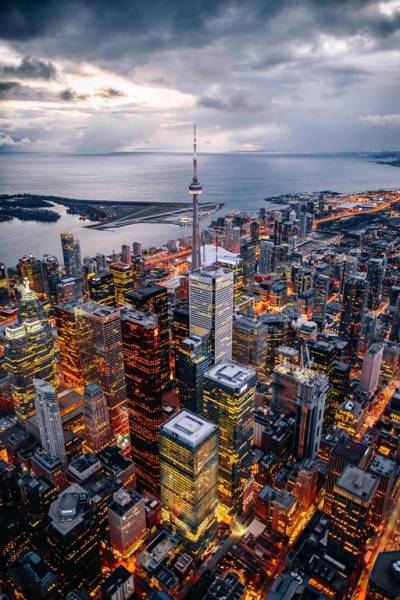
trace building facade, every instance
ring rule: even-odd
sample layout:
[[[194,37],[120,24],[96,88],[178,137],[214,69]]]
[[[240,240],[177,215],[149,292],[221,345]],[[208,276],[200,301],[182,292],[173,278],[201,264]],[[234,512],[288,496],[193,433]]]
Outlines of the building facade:
[[[161,426],[160,437],[162,511],[164,520],[176,534],[180,535],[190,551],[194,553],[204,551],[213,539],[216,532],[217,489],[218,475],[218,430],[216,426],[195,414],[183,409]]]
[[[256,373],[244,366],[224,361],[212,367],[206,372],[203,393],[203,416],[218,427],[220,432],[219,449],[219,466],[218,487],[219,501],[223,511],[228,519],[241,513],[243,509],[245,490],[251,477],[251,452],[254,422]]]
[[[210,269],[192,273],[189,279],[189,310],[190,334],[202,337],[209,335],[213,362],[217,363],[227,360],[231,360],[232,354],[232,332],[233,310],[233,274],[222,269]]]

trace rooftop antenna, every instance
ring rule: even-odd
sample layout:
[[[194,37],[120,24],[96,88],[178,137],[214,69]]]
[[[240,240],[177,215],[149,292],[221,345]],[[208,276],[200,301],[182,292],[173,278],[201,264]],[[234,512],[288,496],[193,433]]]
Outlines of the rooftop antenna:
[[[202,191],[202,187],[198,180],[197,173],[197,148],[196,129],[196,125],[194,125],[193,134],[193,174],[192,181],[189,186],[189,192],[192,196],[193,200],[193,213],[192,236],[192,271],[196,270],[201,266],[200,239],[199,216],[199,196]]]

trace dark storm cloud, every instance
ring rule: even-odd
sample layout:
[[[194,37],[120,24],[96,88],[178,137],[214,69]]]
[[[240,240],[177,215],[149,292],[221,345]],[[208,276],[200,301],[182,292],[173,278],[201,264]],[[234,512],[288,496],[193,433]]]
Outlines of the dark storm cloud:
[[[79,94],[74,90],[72,88],[68,88],[60,92],[59,96],[61,100],[69,102],[69,101],[84,100],[88,98],[88,96],[89,95]]]
[[[20,83],[12,81],[7,81],[5,82],[0,82],[0,99],[4,100],[15,99],[28,99],[36,96],[32,92],[31,87],[22,85]]]
[[[18,65],[0,65],[0,76],[22,79],[34,79],[51,80],[56,78],[57,74],[55,66],[49,61],[44,61],[27,55]]]
[[[94,53],[117,57],[133,48],[147,52],[183,44],[195,46],[207,44],[218,31],[221,36],[246,32],[250,34],[264,28],[278,16],[293,10],[295,15],[290,15],[288,26],[295,34],[297,26],[305,27],[303,16],[307,13],[312,16],[306,28],[296,32],[299,37],[306,36],[315,28],[333,33],[354,34],[362,32],[385,40],[400,29],[400,15],[396,14],[391,17],[376,10],[377,4],[376,0],[304,0],[300,3],[296,0],[279,1],[275,0],[186,0],[182,2],[166,2],[162,0],[120,0],[112,2],[108,0],[63,0],[4,0],[0,4],[0,36],[9,40],[24,41],[50,35],[58,46],[70,52]],[[279,61],[279,53],[270,60]],[[234,19],[235,12],[241,16]]]
[[[90,119],[90,128],[77,138],[71,137],[66,141],[87,151],[101,143],[104,151],[151,141],[156,148],[158,132],[167,132],[161,143],[167,148],[181,145],[184,137],[173,132],[185,128],[188,122],[196,120],[205,137],[235,148],[241,145],[280,150],[351,149],[350,143],[370,145],[393,143],[386,126],[398,112],[398,63],[400,55],[400,11],[387,0],[177,0],[112,0],[1,0],[0,5],[0,36],[22,57],[20,65],[8,67],[11,71],[0,71],[9,87],[1,92],[9,98],[44,98],[45,91],[21,85],[26,78],[51,81],[47,98],[65,102],[54,119],[60,120],[60,139],[65,143],[75,102],[82,101],[73,116],[74,124],[85,127]],[[152,103],[152,90],[147,90],[144,102],[129,85],[161,87],[190,95],[187,104],[171,101]],[[126,95],[126,101],[119,103],[111,100]],[[83,85],[79,78],[93,81]],[[69,115],[62,121],[62,110]],[[147,129],[139,128],[143,120]]]
[[[198,106],[205,108],[208,108],[220,111],[233,112],[258,112],[264,109],[262,105],[253,100],[251,91],[247,90],[237,90],[232,93],[227,92],[225,96],[201,97],[198,101]]]
[[[96,92],[96,95],[101,97],[104,98],[109,99],[119,97],[124,97],[125,95],[122,91],[112,88],[102,88]]]

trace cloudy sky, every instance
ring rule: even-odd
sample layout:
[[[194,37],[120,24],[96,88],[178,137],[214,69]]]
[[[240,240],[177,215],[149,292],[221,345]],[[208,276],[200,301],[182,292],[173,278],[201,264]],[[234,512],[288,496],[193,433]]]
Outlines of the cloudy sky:
[[[204,151],[343,151],[400,149],[400,0],[232,0],[59,0],[1,0],[0,5],[0,151],[107,152],[141,150],[188,150],[192,122],[198,123],[200,148]]]

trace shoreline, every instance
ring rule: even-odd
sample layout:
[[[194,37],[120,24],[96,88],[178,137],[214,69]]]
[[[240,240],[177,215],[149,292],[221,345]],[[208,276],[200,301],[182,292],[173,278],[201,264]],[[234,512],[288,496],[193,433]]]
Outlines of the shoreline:
[[[68,214],[78,216],[83,221],[90,221],[90,225],[82,225],[87,229],[94,229],[103,231],[141,223],[173,223],[173,221],[168,221],[168,217],[183,215],[192,211],[192,204],[188,202],[167,202],[153,201],[149,202],[78,199],[48,195],[21,193],[1,196],[3,199],[11,202],[23,199],[27,216],[32,210],[32,218],[23,220],[38,221],[36,213],[34,216],[35,203],[41,201],[51,206],[66,206]],[[223,208],[224,202],[206,202],[199,205],[201,219],[203,213],[211,214]],[[32,201],[32,208],[28,207],[30,201]]]

